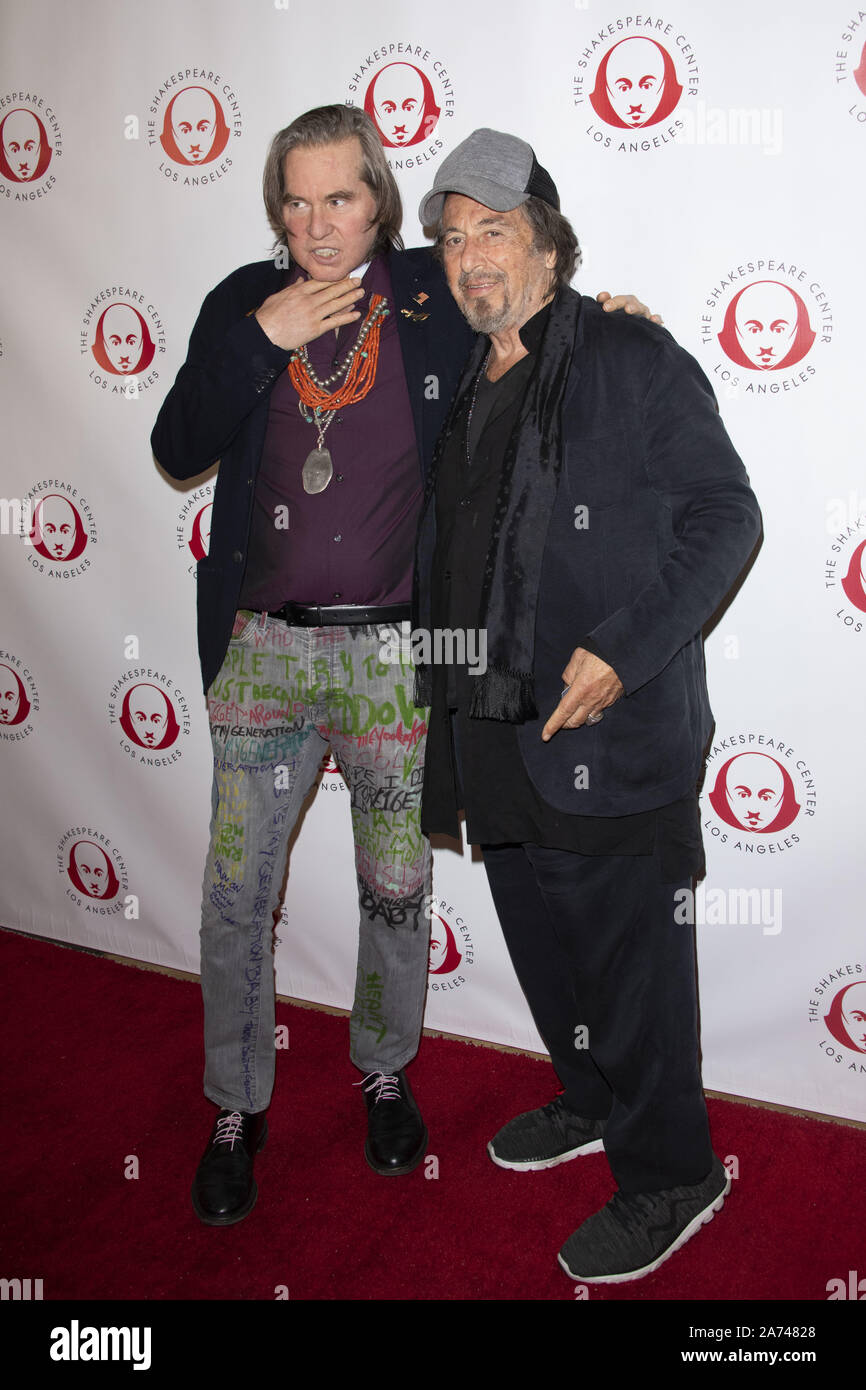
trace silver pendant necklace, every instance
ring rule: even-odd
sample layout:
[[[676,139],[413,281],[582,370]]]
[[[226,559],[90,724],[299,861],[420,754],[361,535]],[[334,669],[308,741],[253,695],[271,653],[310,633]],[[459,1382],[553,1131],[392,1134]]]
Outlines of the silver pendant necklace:
[[[307,494],[317,494],[325,490],[333,477],[333,465],[330,451],[323,447],[325,433],[336,413],[332,411],[324,412],[327,418],[322,424],[320,411],[315,408],[312,420],[317,429],[318,436],[317,447],[310,451],[303,465],[302,476],[303,487]],[[306,413],[302,405],[302,414]]]
[[[330,451],[323,446],[325,434],[336,414],[335,410],[313,407],[312,412],[299,399],[299,411],[304,419],[315,426],[317,433],[317,445],[308,455],[302,468],[302,481],[305,492],[312,495],[324,492],[332,479],[334,470]],[[388,314],[388,300],[383,298],[382,302],[371,312],[362,324],[354,343],[347,353],[342,363],[323,381],[318,378],[309,361],[305,345],[296,351],[295,357],[302,361],[310,377],[321,390],[335,385],[347,374],[356,354],[363,351],[364,342],[377,319]]]

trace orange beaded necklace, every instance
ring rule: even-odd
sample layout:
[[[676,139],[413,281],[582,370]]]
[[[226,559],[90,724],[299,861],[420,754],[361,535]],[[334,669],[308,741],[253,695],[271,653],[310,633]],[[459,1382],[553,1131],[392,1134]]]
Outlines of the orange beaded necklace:
[[[326,390],[331,381],[340,375],[340,369],[323,383],[312,372],[305,348],[301,348],[294,353],[288,365],[289,376],[303,405],[314,412],[333,412],[363,399],[372,387],[377,371],[382,323],[387,311],[387,302],[382,295],[372,295],[369,311],[342,368],[349,367],[344,383],[331,393]]]
[[[376,378],[382,322],[389,311],[384,296],[372,295],[370,307],[355,341],[340,366],[322,382],[315,376],[304,345],[292,354],[287,370],[298,395],[300,412],[317,430],[317,447],[310,452],[303,465],[302,478],[304,490],[311,495],[327,489],[333,475],[333,461],[329,450],[324,447],[324,436],[339,409],[364,399]],[[327,389],[345,375],[343,383],[331,392]]]

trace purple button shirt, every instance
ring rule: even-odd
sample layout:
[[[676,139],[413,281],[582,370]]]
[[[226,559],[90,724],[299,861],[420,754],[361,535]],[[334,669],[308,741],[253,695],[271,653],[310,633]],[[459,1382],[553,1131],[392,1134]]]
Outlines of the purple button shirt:
[[[286,371],[271,392],[267,432],[255,492],[248,562],[241,595],[241,607],[257,610],[277,609],[286,601],[322,605],[403,603],[410,600],[414,544],[422,493],[421,469],[399,342],[393,291],[385,258],[376,256],[363,276],[365,314],[374,293],[386,296],[390,312],[382,322],[376,381],[363,400],[342,408],[329,426],[322,445],[332,453],[334,475],[326,490],[311,496],[303,489],[302,468],[308,453],[317,446],[317,429],[300,415],[298,395]],[[308,359],[320,380],[325,380],[353,343],[363,319],[307,344]],[[275,526],[276,521],[288,507],[288,528]],[[303,277],[298,267],[291,282]]]

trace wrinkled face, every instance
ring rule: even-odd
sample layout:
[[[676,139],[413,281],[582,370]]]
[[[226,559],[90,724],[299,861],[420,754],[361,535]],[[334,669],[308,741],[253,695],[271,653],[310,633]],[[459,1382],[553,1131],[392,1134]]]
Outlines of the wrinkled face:
[[[74,546],[77,532],[75,511],[70,502],[60,495],[48,495],[44,500],[41,507],[39,528],[43,546],[52,558],[61,559],[67,558]]]
[[[100,847],[90,842],[78,842],[73,849],[73,861],[80,881],[86,892],[93,897],[103,897],[108,890],[110,880],[109,865],[104,852]]]
[[[108,309],[103,320],[103,335],[105,350],[114,370],[121,374],[133,372],[141,357],[142,341],[141,323],[135,311],[128,305],[112,305]]]
[[[784,781],[781,769],[772,758],[762,754],[746,753],[735,758],[728,769],[727,776],[726,795],[729,806],[736,820],[747,830],[764,830],[776,818],[784,793]]]
[[[845,993],[842,1012],[845,1029],[853,1044],[860,1049],[866,1049],[866,981],[852,986]]]
[[[3,152],[9,166],[18,179],[25,181],[33,178],[39,161],[41,138],[39,125],[34,115],[26,110],[21,109],[10,112],[3,126]]]
[[[136,685],[131,692],[128,706],[129,716],[137,737],[142,744],[148,747],[157,747],[165,735],[167,724],[167,713],[166,698],[161,690],[148,684]]]
[[[10,667],[4,664],[0,664],[0,723],[11,724],[17,717],[20,705],[20,692],[17,677]]]
[[[449,194],[444,204],[441,239],[444,267],[449,286],[464,316],[475,331],[492,334],[521,326],[541,308],[547,298],[555,252],[541,253],[533,248],[533,230],[520,207],[501,214],[461,194]]]
[[[737,304],[735,319],[737,339],[744,353],[756,367],[766,369],[778,366],[790,350],[797,329],[798,309],[796,301],[786,286],[775,282],[763,281],[753,284],[744,290]]]
[[[361,177],[362,153],[359,140],[354,136],[348,140],[323,146],[299,147],[287,153],[284,163],[284,182],[283,221],[292,258],[314,279],[335,282],[349,275],[370,258],[377,233],[375,224],[376,206],[373,194]]]
[[[637,128],[645,125],[658,109],[664,90],[664,60],[662,52],[653,41],[643,38],[629,38],[616,45],[608,61],[607,72],[607,90],[610,103],[617,115],[627,126]]]
[[[417,134],[424,115],[424,90],[421,75],[414,66],[404,63],[393,63],[380,71],[374,82],[373,100],[377,123],[384,138],[393,145],[407,145]]]
[[[200,163],[204,161],[212,148],[217,128],[215,103],[212,94],[208,90],[198,87],[191,87],[181,91],[173,103],[171,120],[174,140],[182,156],[191,163]]]

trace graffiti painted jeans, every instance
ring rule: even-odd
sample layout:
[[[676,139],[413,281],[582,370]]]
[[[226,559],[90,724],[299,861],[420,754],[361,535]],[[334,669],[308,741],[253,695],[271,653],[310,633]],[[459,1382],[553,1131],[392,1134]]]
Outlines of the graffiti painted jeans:
[[[239,613],[223,667],[207,695],[214,755],[213,814],[203,889],[201,942],[206,1054],[205,1094],[217,1104],[248,1112],[262,1111],[270,1101],[274,1070],[274,1023],[273,914],[278,905],[291,833],[329,745],[349,788],[360,912],[356,989],[350,1024],[350,1056],[361,1071],[397,1072],[417,1051],[426,992],[429,938],[430,850],[419,824],[426,714],[412,706],[413,670],[394,639],[395,630],[366,627],[289,628],[282,620]]]

